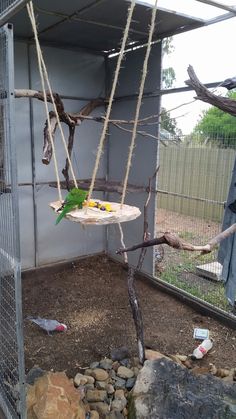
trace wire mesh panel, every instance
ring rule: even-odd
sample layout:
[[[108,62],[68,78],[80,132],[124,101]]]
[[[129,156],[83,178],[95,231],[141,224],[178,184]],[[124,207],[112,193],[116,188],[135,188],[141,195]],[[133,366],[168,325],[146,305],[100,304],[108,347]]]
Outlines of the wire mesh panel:
[[[28,0],[0,0],[0,26],[4,25],[10,18],[12,16],[21,8],[26,4]]]
[[[12,110],[14,97],[13,66],[13,40],[12,27],[9,25],[0,29],[0,405],[7,418],[25,418],[24,375],[23,344],[21,302],[21,278],[20,269],[19,236],[18,205],[17,190],[16,163],[14,139],[12,122],[13,118]]]
[[[212,141],[205,141],[205,138],[196,138],[192,139],[188,136],[182,136],[176,144],[171,143],[166,147],[160,146],[160,165],[158,185],[157,235],[169,231],[176,233],[183,241],[198,245],[204,245],[221,231],[225,205],[229,189],[235,157],[236,143],[236,138],[225,139],[207,136]],[[221,279],[222,266],[217,261],[218,250],[202,256],[194,252],[180,251],[166,246],[165,248],[157,247],[155,251],[156,259],[156,276],[180,289],[188,292],[194,296],[226,311],[231,310],[225,295],[224,285]]]

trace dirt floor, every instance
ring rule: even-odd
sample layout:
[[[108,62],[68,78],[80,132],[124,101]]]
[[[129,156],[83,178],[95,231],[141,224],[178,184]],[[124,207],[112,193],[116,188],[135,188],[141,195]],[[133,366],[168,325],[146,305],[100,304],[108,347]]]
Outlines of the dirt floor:
[[[128,300],[126,282],[127,272],[119,265],[102,256],[78,260],[72,269],[62,269],[61,273],[43,275],[39,278],[35,277],[23,279],[23,302],[26,368],[30,369],[34,364],[48,370],[66,371],[69,376],[74,376],[80,367],[87,367],[90,362],[100,360],[101,357],[109,356],[111,349],[126,345],[133,355],[137,354],[136,338],[134,326]],[[137,281],[137,289],[142,308],[145,332],[145,340],[146,346],[171,354],[190,354],[196,345],[193,336],[193,327],[200,327],[209,328],[214,344],[212,352],[205,358],[199,362],[203,365],[210,362],[215,363],[217,367],[236,367],[235,349],[236,345],[236,331],[229,329],[211,318],[203,316],[171,297],[159,291],[146,282]],[[68,331],[50,336],[28,320],[27,316],[38,316],[60,320],[68,326]]]

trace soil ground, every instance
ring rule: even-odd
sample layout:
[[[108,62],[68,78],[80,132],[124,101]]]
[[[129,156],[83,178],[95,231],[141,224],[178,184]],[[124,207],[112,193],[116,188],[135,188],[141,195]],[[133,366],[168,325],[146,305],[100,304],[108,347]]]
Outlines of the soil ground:
[[[70,377],[74,376],[80,368],[87,367],[90,363],[110,354],[110,350],[125,345],[130,349],[132,355],[137,355],[136,334],[128,300],[126,283],[127,273],[121,266],[103,256],[81,259],[70,269],[63,269],[60,273],[43,275],[39,278],[30,277],[23,279],[23,299],[25,350],[26,370],[30,369],[34,365],[38,365],[42,368],[48,370],[66,371]],[[191,353],[196,345],[193,336],[193,327],[208,328],[214,341],[214,347],[207,357],[197,362],[204,366],[210,362],[215,363],[217,367],[231,368],[236,366],[235,350],[236,346],[236,332],[210,318],[199,314],[172,297],[161,292],[146,282],[137,281],[137,290],[141,305],[143,315],[146,346],[159,350],[164,353],[174,354],[178,353],[187,355]],[[42,330],[28,320],[27,316],[39,316],[58,320],[68,325],[68,331],[64,333],[59,333],[49,336]]]

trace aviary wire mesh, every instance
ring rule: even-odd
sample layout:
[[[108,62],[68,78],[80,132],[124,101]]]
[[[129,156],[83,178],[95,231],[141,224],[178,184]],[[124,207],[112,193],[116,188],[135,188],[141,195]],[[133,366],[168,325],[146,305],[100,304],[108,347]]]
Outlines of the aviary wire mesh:
[[[158,184],[157,207],[157,219],[156,234],[160,236],[162,232],[169,231],[177,233],[183,240],[198,245],[205,244],[220,232],[224,213],[224,206],[227,199],[235,157],[236,143],[236,138],[224,138],[218,133],[209,133],[209,136],[184,136],[168,140],[168,147],[160,146],[160,166]],[[155,273],[157,277],[217,307],[227,311],[231,311],[225,296],[224,287],[220,277],[221,267],[217,261],[217,250],[205,256],[199,256],[196,252],[178,251],[166,246],[162,248],[158,246],[155,250]]]
[[[9,21],[9,19],[15,12],[21,8],[26,4],[28,0],[0,0],[0,26],[1,26],[8,21]]]
[[[21,322],[21,287],[19,241],[18,210],[18,202],[16,192],[16,171],[15,148],[12,142],[12,107],[11,102],[13,95],[13,85],[12,81],[13,61],[11,63],[13,41],[11,32],[9,28],[5,27],[0,30],[0,405],[7,418],[24,418],[24,372],[23,349],[23,342]]]

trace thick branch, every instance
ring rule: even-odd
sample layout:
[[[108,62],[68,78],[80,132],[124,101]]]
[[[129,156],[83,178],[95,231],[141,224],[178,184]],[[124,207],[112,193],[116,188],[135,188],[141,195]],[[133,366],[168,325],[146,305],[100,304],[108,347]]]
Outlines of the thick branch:
[[[54,141],[56,129],[58,124],[57,123],[55,112],[51,111],[49,113],[50,123],[50,127],[48,126],[48,122],[46,119],[44,130],[44,138],[43,153],[42,162],[47,165],[49,164],[52,156],[52,144],[51,144],[49,132],[51,126],[51,132],[53,141]]]
[[[141,364],[143,364],[145,359],[144,346],[144,341],[143,326],[142,315],[138,300],[134,283],[134,274],[135,272],[133,268],[129,267],[128,274],[128,292],[129,300],[135,325],[137,337],[138,345],[139,360]]]
[[[69,126],[69,130],[68,147],[68,152],[70,159],[71,157],[71,155],[73,147],[74,142],[75,126],[71,127],[72,126]],[[70,186],[69,171],[69,161],[67,157],[66,159],[66,163],[64,168],[62,171],[62,173],[64,176],[68,192],[70,190]]]
[[[194,70],[192,66],[189,66],[187,70],[190,78],[190,80],[185,81],[185,84],[192,87],[195,91],[197,95],[197,99],[199,99],[216,107],[234,116],[236,116],[236,101],[226,97],[223,97],[216,95],[210,91],[201,83],[196,75]]]
[[[235,223],[224,231],[220,233],[215,237],[209,241],[206,245],[201,246],[193,245],[180,239],[176,234],[168,232],[164,233],[164,235],[158,238],[155,238],[124,249],[118,249],[116,253],[120,254],[124,252],[133,251],[137,249],[152,246],[163,244],[166,244],[173,248],[181,250],[194,251],[200,251],[204,254],[209,253],[222,241],[228,237],[236,232],[236,223]]]

